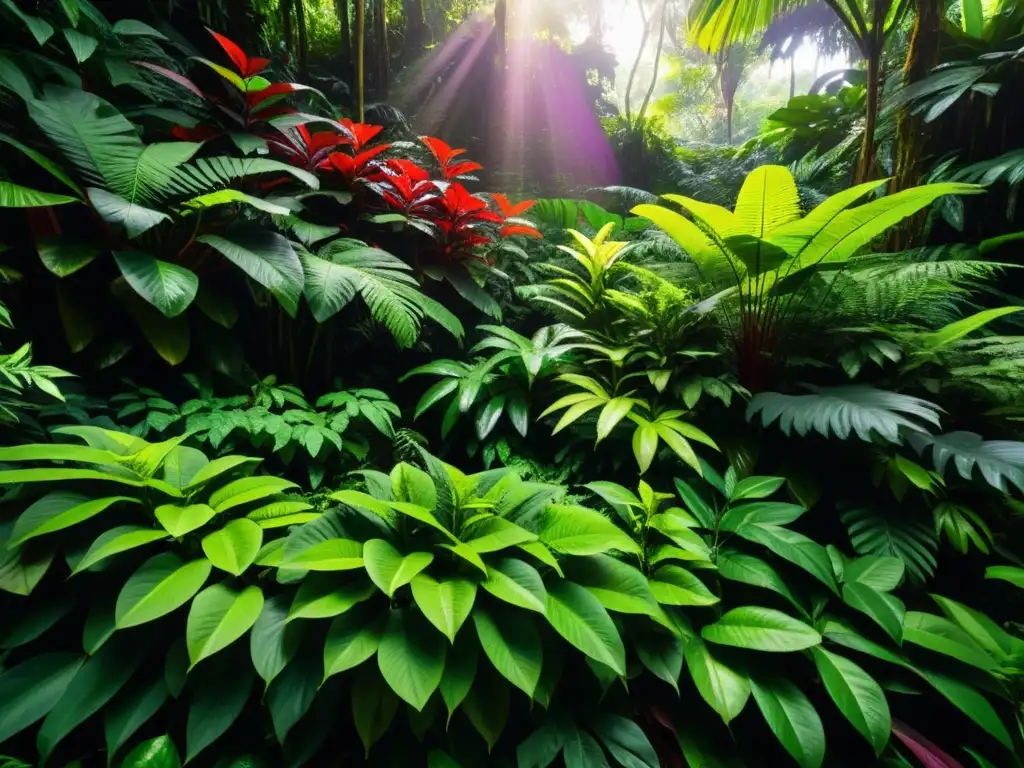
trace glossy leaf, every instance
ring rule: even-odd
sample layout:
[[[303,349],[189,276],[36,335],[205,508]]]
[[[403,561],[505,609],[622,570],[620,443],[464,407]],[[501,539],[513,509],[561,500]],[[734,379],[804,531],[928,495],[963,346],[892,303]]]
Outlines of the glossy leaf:
[[[242,518],[231,521],[221,529],[210,534],[202,539],[202,549],[212,565],[235,576],[241,575],[252,563],[262,544],[263,532],[259,525],[250,520]]]
[[[466,579],[451,579],[439,581],[426,574],[418,574],[412,581],[412,593],[416,604],[425,617],[453,644],[457,633],[470,614],[475,600],[477,589],[477,584]]]
[[[620,675],[625,674],[625,649],[616,627],[599,601],[584,588],[569,581],[559,580],[548,585],[547,618],[551,625],[565,640],[591,658],[606,665]]]
[[[688,669],[698,691],[707,703],[727,724],[741,713],[750,695],[750,684],[747,678],[715,657],[712,650],[697,637],[686,642],[684,654]]]
[[[263,594],[259,587],[252,585],[238,592],[223,584],[216,584],[200,592],[192,602],[186,625],[186,641],[191,663],[190,669],[202,660],[223,649],[240,638],[255,624],[261,613],[264,603]]]
[[[770,728],[785,748],[801,768],[818,768],[823,764],[825,753],[825,734],[820,718],[810,701],[792,682],[783,678],[751,678],[751,688],[756,702]]]
[[[705,640],[720,644],[771,652],[784,652],[801,650],[821,644],[821,635],[808,625],[774,609],[749,606],[732,609],[724,614],[718,621],[703,628],[702,636]]]
[[[392,611],[378,649],[378,666],[386,682],[397,695],[417,710],[422,710],[441,681],[445,665],[446,647],[443,636],[423,620],[418,613],[410,609]]]
[[[202,559],[184,563],[174,554],[164,553],[149,559],[128,579],[118,596],[115,609],[116,625],[119,630],[152,621],[173,611],[185,604],[199,591],[209,576],[211,565],[209,561]]]
[[[433,554],[426,552],[414,552],[404,556],[389,543],[381,539],[371,539],[363,544],[363,563],[371,579],[388,597],[392,597],[397,589],[411,582],[413,578],[427,567],[433,561]]]
[[[530,615],[518,615],[510,611],[489,612],[481,607],[473,612],[473,619],[481,646],[494,667],[503,677],[532,698],[540,677],[543,657],[541,639]]]
[[[889,708],[884,693],[878,683],[860,667],[850,660],[821,648],[813,648],[812,654],[820,676],[830,696],[847,719],[873,746],[876,756],[880,755],[888,742],[892,724]]]

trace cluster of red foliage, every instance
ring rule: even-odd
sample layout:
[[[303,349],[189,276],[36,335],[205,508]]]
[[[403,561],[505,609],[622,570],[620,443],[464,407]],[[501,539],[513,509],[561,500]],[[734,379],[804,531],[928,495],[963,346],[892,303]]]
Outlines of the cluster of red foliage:
[[[432,237],[445,260],[461,261],[475,257],[475,249],[512,236],[542,237],[530,223],[518,218],[535,203],[527,200],[513,205],[505,195],[493,194],[492,201],[468,191],[462,184],[483,166],[464,158],[465,149],[455,149],[436,137],[421,137],[436,160],[442,178],[432,178],[432,172],[410,159],[385,156],[393,145],[385,142],[371,144],[383,130],[382,126],[303,115],[294,108],[279,102],[289,94],[308,87],[292,83],[272,83],[259,75],[270,64],[266,58],[248,57],[243,50],[229,39],[210,30],[233,64],[235,72],[209,61],[199,59],[240,92],[241,109],[206,94],[191,80],[173,71],[143,62],[139,63],[181,85],[213,105],[239,129],[266,142],[268,150],[290,164],[312,172],[323,171],[339,179],[342,186],[354,192],[371,191],[373,196],[360,195],[360,200],[372,209],[404,216],[408,225]],[[192,127],[177,126],[173,132],[178,139],[205,142],[228,133],[223,127],[202,124]],[[328,125],[326,130],[311,132],[307,126],[315,123]]]

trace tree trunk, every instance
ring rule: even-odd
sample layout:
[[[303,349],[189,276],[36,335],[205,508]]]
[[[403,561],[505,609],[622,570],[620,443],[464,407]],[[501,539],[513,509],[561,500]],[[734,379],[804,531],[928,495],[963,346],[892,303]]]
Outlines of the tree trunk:
[[[292,15],[293,9],[293,0],[281,0],[280,8],[282,19],[282,30],[284,41],[285,50],[291,53],[293,49]]]
[[[789,98],[791,99],[795,98],[796,86],[795,54],[790,57],[790,83]]]
[[[908,47],[903,73],[904,85],[910,85],[924,79],[940,61],[941,26],[944,4],[942,0],[918,0],[915,4],[915,21]],[[921,176],[920,164],[923,150],[924,124],[922,116],[911,113],[905,106],[898,115],[897,132],[897,156],[895,173],[891,189],[894,193],[920,184]]]
[[[855,184],[863,183],[871,179],[875,171],[875,152],[874,139],[878,115],[880,91],[881,46],[872,38],[867,44],[866,122],[863,140],[856,168],[854,179]]]
[[[387,99],[390,83],[390,56],[387,37],[386,10],[384,0],[374,0],[373,26],[374,34],[374,74],[375,98],[379,101]]]
[[[652,79],[637,117],[637,122],[638,128],[643,121],[657,83],[661,56],[664,45],[666,22],[666,15],[668,0],[663,0],[660,18],[660,29],[655,58]]]
[[[336,10],[339,21],[340,33],[340,47],[339,52],[343,70],[344,77],[348,78],[351,72],[352,66],[352,46],[350,24],[350,13],[349,0],[337,0],[336,5]]]
[[[365,64],[364,60],[365,44],[365,0],[355,0],[355,34],[356,56],[356,101],[358,122],[363,122],[365,118]]]
[[[632,119],[630,106],[631,92],[644,50],[646,46],[650,31],[650,26],[643,5],[643,0],[637,0],[639,9],[644,23],[644,28],[636,58],[634,61],[626,86],[625,97],[625,113],[627,124],[632,126]]]
[[[305,17],[304,0],[297,0],[295,5],[298,36],[298,69],[301,76],[305,77],[308,73],[308,49],[307,30]]]
[[[406,29],[404,47],[402,54],[403,60],[408,61],[416,59],[422,52],[427,42],[428,29],[426,24],[423,0],[403,0],[403,10],[406,20]]]

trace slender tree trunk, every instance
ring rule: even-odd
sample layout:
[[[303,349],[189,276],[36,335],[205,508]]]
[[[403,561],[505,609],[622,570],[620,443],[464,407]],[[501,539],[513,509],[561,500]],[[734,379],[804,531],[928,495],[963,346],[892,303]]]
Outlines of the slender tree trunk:
[[[390,79],[390,55],[388,46],[386,16],[386,9],[384,0],[374,0],[373,28],[374,32],[374,72],[375,97],[379,100],[385,100],[389,91]]]
[[[918,0],[915,4],[915,21],[908,47],[903,73],[904,85],[910,85],[924,79],[940,61],[941,29],[944,6],[943,0]],[[925,147],[925,134],[923,118],[904,107],[898,114],[896,154],[894,178],[890,184],[890,192],[894,193],[918,185],[922,179],[921,163]],[[918,214],[905,221],[902,227],[891,229],[888,241],[889,248],[894,251],[905,249],[916,245],[922,233],[925,220],[924,215]]]
[[[349,0],[337,0],[336,5],[336,10],[339,21],[340,33],[340,46],[339,51],[344,71],[344,75],[347,79],[351,71],[352,65],[352,47],[350,23],[350,11]]]
[[[358,122],[363,122],[365,118],[365,69],[364,65],[365,41],[365,0],[355,0],[355,36],[356,58],[356,101]]]
[[[298,36],[298,66],[299,72],[304,78],[308,73],[308,49],[307,30],[304,5],[304,0],[297,0],[295,5]]]
[[[494,24],[496,45],[495,66],[498,71],[503,71],[505,67],[507,42],[507,0],[496,0],[494,10]]]
[[[790,57],[790,83],[789,98],[793,99],[795,95],[796,87],[795,54]]]
[[[874,140],[878,117],[880,90],[881,47],[873,39],[868,42],[866,97],[866,118],[864,135],[856,168],[854,179],[854,183],[862,183],[868,181],[874,175],[875,167],[875,144]]]
[[[280,10],[282,18],[282,30],[285,48],[290,54],[293,50],[293,29],[292,24],[293,0],[281,0],[280,6]]]
[[[658,79],[660,60],[664,44],[666,21],[666,13],[668,0],[663,0],[660,18],[660,30],[651,82],[644,99],[637,117],[637,125],[639,126],[643,121],[655,89]]]
[[[643,0],[637,0],[638,5],[644,25],[644,28],[636,58],[631,69],[629,77],[627,81],[625,95],[625,113],[627,124],[632,126],[632,119],[630,106],[631,92],[647,41],[649,37],[650,27],[643,5]]]

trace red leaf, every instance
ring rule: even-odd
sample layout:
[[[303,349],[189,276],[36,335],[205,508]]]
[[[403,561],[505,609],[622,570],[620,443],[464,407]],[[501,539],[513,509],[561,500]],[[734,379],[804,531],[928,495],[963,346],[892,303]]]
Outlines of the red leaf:
[[[543,239],[541,233],[536,229],[532,227],[521,225],[506,225],[500,231],[500,236],[505,237],[520,235],[539,239]]]
[[[447,179],[451,179],[479,170],[483,170],[483,166],[478,163],[470,161],[464,161],[451,166],[445,166],[444,171]]]
[[[351,143],[355,151],[361,150],[363,146],[369,142],[383,130],[383,126],[361,123],[355,123],[347,118],[341,119],[341,124],[352,133],[353,138]]]
[[[245,96],[248,107],[251,109],[263,101],[273,96],[294,92],[296,89],[294,85],[290,83],[274,83],[261,90],[253,91],[248,91]]]
[[[332,131],[323,131],[306,136],[307,149],[309,154],[313,155],[325,149],[335,147],[346,143],[347,137]]]
[[[446,166],[453,156],[466,150],[455,151],[443,140],[433,137],[423,136],[421,139],[425,145],[429,148],[442,166]]]
[[[192,92],[200,98],[205,100],[206,97],[196,84],[186,77],[169,69],[144,61],[133,61],[132,63],[138,66],[144,67],[161,75],[184,87]]]
[[[248,60],[248,65],[245,74],[246,77],[251,77],[260,73],[270,64],[270,59],[259,57],[253,57]]]
[[[964,768],[964,766],[926,738],[902,722],[894,719],[892,723],[892,733],[906,746],[910,749],[926,768]]]
[[[247,56],[239,46],[226,37],[208,28],[207,31],[212,35],[222,48],[226,52],[241,74],[245,77],[249,64],[249,60]]]

